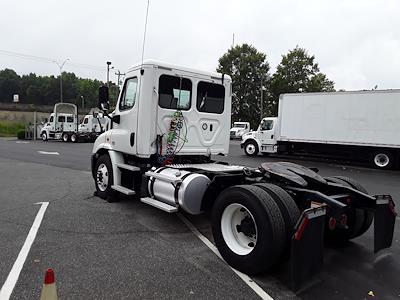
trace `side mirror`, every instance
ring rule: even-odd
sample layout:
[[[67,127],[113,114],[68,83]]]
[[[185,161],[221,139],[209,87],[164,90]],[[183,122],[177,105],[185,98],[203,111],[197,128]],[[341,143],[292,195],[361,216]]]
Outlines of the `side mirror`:
[[[99,89],[99,95],[98,104],[98,108],[104,111],[107,111],[109,108],[109,91],[107,86],[101,86]]]

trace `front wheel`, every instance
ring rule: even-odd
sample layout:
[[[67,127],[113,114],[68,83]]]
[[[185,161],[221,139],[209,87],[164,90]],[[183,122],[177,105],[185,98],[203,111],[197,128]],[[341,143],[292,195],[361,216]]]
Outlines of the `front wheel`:
[[[101,198],[111,202],[110,200],[114,198],[113,191],[111,187],[113,184],[113,173],[112,166],[110,158],[108,154],[103,154],[105,155],[100,156],[96,163],[95,183],[97,195]]]
[[[247,141],[244,146],[244,150],[246,154],[246,155],[251,156],[256,156],[258,153],[259,152],[258,145],[255,140],[249,140],[251,141]]]
[[[48,133],[44,132],[41,134],[42,140],[43,141],[47,141],[48,139],[47,134]]]
[[[284,220],[278,206],[268,194],[259,187],[247,185],[237,185],[229,188],[223,191],[217,198],[212,210],[212,230],[214,239],[217,247],[222,256],[229,265],[238,270],[248,274],[256,274],[267,270],[280,261],[281,256],[285,246],[286,236]]]

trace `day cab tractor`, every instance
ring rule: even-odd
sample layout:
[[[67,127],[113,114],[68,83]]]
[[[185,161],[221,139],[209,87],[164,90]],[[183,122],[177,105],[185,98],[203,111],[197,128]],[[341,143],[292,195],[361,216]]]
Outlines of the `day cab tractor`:
[[[345,177],[321,177],[316,170],[288,162],[264,163],[255,168],[213,161],[211,155],[227,155],[229,150],[232,85],[229,75],[201,71],[149,60],[128,70],[114,111],[107,116],[111,119],[111,129],[101,134],[94,143],[91,165],[97,196],[111,202],[116,201],[120,195],[135,196],[141,201],[169,213],[181,211],[193,215],[210,212],[212,231],[215,243],[223,258],[234,268],[248,274],[266,272],[279,263],[289,259],[291,274],[291,288],[296,289],[310,276],[320,269],[323,258],[323,239],[338,242],[347,241],[365,233],[374,220],[375,235],[374,252],[391,246],[395,220],[394,202],[389,195],[371,195],[357,182]],[[109,105],[108,90],[105,86],[99,88],[99,107],[106,112]]]

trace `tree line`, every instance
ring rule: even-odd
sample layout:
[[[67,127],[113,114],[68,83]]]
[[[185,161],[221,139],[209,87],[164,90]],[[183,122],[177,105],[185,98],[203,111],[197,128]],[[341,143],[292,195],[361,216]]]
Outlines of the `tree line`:
[[[262,117],[276,115],[280,94],[288,93],[334,91],[334,82],[328,79],[326,75],[321,72],[318,64],[315,60],[315,56],[310,54],[303,48],[297,46],[286,54],[282,55],[281,61],[272,75],[270,71],[270,65],[267,60],[267,55],[259,51],[252,45],[242,44],[231,48],[219,58],[217,71],[231,76],[233,83],[232,106],[232,121],[251,121],[252,129],[256,127]],[[19,94],[20,102],[42,105],[52,105],[60,101],[60,76],[38,76],[33,73],[20,76],[14,71],[10,69],[0,70],[0,102],[11,102],[14,94]],[[105,83],[98,80],[79,78],[74,73],[64,72],[62,76],[63,88],[63,102],[71,102],[81,106],[83,96],[85,107],[94,107],[97,103],[98,87]],[[120,88],[111,82],[110,87],[110,94],[111,104],[115,104]]]
[[[33,73],[26,75],[19,76],[14,70],[8,69],[0,70],[0,102],[13,102],[13,95],[18,94],[20,103],[26,103],[40,105],[53,105],[60,101],[60,76],[39,76]],[[89,79],[77,77],[74,73],[68,72],[62,72],[62,84],[63,102],[75,103],[81,107],[83,102],[86,108],[96,106],[98,97],[98,88],[105,83],[95,79]],[[119,92],[119,87],[110,82],[110,98],[115,101]]]
[[[267,60],[267,55],[259,51],[253,46],[247,44],[243,44],[230,48],[219,60],[217,71],[231,76],[233,85],[232,98],[232,121],[247,121],[251,123],[252,128],[256,128],[262,117],[277,115],[279,96],[284,93],[315,92],[325,92],[334,91],[334,82],[328,79],[326,75],[320,72],[319,64],[315,61],[315,56],[308,53],[308,51],[297,46],[286,54],[282,55],[282,59],[276,69],[275,74],[270,75],[270,66]]]

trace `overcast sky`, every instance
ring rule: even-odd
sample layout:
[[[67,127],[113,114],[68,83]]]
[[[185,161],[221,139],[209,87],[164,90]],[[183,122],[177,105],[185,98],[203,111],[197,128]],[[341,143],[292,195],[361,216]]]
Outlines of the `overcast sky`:
[[[214,71],[219,58],[232,45],[232,34],[235,33],[235,44],[248,43],[265,53],[273,71],[281,59],[281,55],[298,45],[305,48],[316,57],[321,69],[335,84],[336,89],[354,90],[359,89],[370,89],[377,85],[379,89],[400,88],[400,1],[396,0],[273,0],[246,1],[188,0],[150,0],[148,30],[146,39],[145,58],[152,58],[186,66]],[[43,75],[57,74],[59,70],[55,63],[48,63],[6,55],[2,51],[8,51],[55,59],[61,62],[67,57],[71,61],[65,65],[64,70],[74,72],[79,76],[106,80],[105,61],[110,60],[116,68],[123,72],[136,62],[140,62],[147,0],[34,0],[1,0],[0,13],[0,69],[10,68],[21,74],[32,72]],[[75,64],[83,64],[97,67],[81,68]]]

